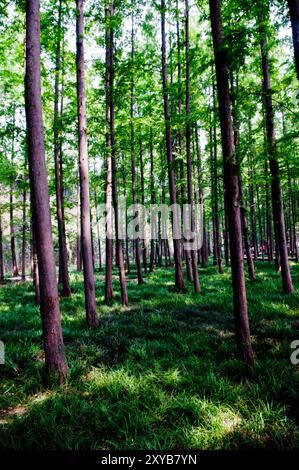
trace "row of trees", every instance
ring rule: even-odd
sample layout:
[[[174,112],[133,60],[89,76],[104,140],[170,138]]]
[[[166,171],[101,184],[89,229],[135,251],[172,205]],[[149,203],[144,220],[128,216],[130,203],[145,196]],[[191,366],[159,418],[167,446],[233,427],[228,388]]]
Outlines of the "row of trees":
[[[174,262],[176,291],[184,293],[186,286],[184,270],[196,293],[201,294],[198,263],[205,267],[211,254],[219,272],[223,273],[223,256],[227,266],[231,264],[236,338],[238,354],[248,365],[253,362],[245,284],[244,254],[250,280],[255,281],[254,261],[260,257],[274,263],[281,274],[283,293],[290,294],[293,289],[288,257],[298,261],[298,250],[296,237],[297,179],[296,167],[298,122],[297,83],[291,54],[285,59],[286,44],[274,34],[291,20],[296,69],[298,74],[298,47],[299,1],[293,0],[280,4],[247,0],[243,2],[212,0],[190,7],[188,0],[155,4],[111,1],[97,2],[47,0],[41,13],[39,0],[29,0],[6,6],[0,14],[8,21],[0,24],[5,40],[0,51],[4,66],[1,75],[4,93],[1,102],[1,161],[0,278],[4,279],[5,267],[10,261],[13,275],[18,276],[17,242],[20,235],[22,250],[22,278],[26,279],[26,264],[30,256],[32,273],[42,317],[46,367],[63,381],[67,373],[60,318],[55,255],[58,260],[61,295],[71,296],[69,276],[70,246],[79,271],[83,267],[87,326],[95,328],[100,324],[96,308],[94,270],[105,265],[105,300],[110,303],[114,298],[112,278],[114,263],[118,270],[122,305],[129,305],[125,275],[135,267],[138,283],[143,284],[146,273],[165,263],[168,267]],[[119,240],[118,198],[121,194],[128,197],[138,213],[138,204],[203,204],[203,247],[199,250],[185,250],[181,240],[160,237],[164,228],[160,219],[158,240]],[[22,11],[26,13],[25,100],[23,105],[22,84],[23,36]],[[106,233],[100,224],[98,206],[106,202]],[[76,47],[68,32],[76,19]],[[178,213],[173,211],[172,231],[178,223]],[[51,208],[55,209],[57,224],[51,225]],[[5,225],[9,225],[9,236],[2,233]],[[223,162],[218,158],[221,141]],[[23,121],[23,106],[26,112],[26,128]],[[196,226],[191,215],[191,230]],[[87,43],[87,61],[83,53]],[[40,21],[43,27],[40,44]],[[84,12],[88,21],[84,29]],[[272,11],[277,15],[274,26]],[[57,253],[53,248],[52,230]],[[127,225],[131,215],[126,214]]]

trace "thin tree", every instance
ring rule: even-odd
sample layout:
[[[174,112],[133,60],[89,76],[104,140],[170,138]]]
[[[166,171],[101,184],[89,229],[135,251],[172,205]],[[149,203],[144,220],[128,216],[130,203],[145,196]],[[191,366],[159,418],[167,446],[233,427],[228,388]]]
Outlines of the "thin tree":
[[[122,304],[126,306],[128,305],[128,298],[126,284],[125,270],[123,256],[123,250],[120,236],[118,200],[118,185],[117,170],[115,148],[115,122],[114,99],[114,32],[113,25],[111,21],[114,16],[114,3],[108,1],[105,9],[106,19],[106,74],[107,90],[106,98],[107,134],[107,160],[110,161],[111,168],[112,188],[112,199],[114,212],[116,249],[116,258],[118,267],[121,293]]]
[[[54,95],[54,151],[55,173],[56,205],[56,209],[58,229],[59,255],[59,264],[62,287],[62,295],[70,298],[71,292],[69,281],[68,260],[64,215],[64,202],[62,186],[62,174],[61,170],[62,166],[61,157],[61,140],[60,136],[61,130],[61,115],[59,115],[59,97],[60,93],[59,89],[60,83],[61,61],[61,41],[62,19],[62,0],[59,0],[57,27],[57,32],[56,55]]]
[[[77,100],[78,122],[79,163],[80,192],[81,218],[81,242],[83,266],[86,316],[87,324],[90,327],[98,327],[99,321],[96,309],[95,290],[95,284],[93,267],[92,248],[91,234],[90,215],[89,177],[86,120],[86,96],[85,85],[84,62],[84,0],[77,0],[77,16],[76,29],[77,51],[76,58],[77,80]]]
[[[51,222],[44,144],[41,93],[40,58],[40,0],[26,0],[26,62],[25,85],[25,104],[28,141],[28,157],[31,193],[32,208],[34,220],[34,228],[39,269],[40,289],[40,307],[42,322],[46,368],[49,374],[58,376],[60,383],[65,380],[67,373],[67,364],[65,356],[61,325],[54,253],[52,237]]]
[[[0,208],[0,283],[3,283],[4,281],[4,265],[3,248],[3,238],[2,219],[2,213]]]
[[[226,191],[228,221],[229,223],[230,247],[232,272],[233,294],[235,326],[237,347],[238,356],[244,360],[249,365],[253,363],[253,354],[251,342],[246,293],[242,239],[242,234],[239,201],[239,191],[237,165],[235,153],[229,83],[227,51],[223,44],[223,33],[221,13],[220,0],[209,0],[210,12],[217,81],[219,110],[222,140],[224,179]]]
[[[185,59],[186,75],[185,79],[186,91],[186,127],[185,131],[186,135],[186,144],[187,166],[187,180],[188,200],[190,219],[191,232],[195,233],[194,207],[193,194],[192,164],[191,149],[191,145],[190,100],[190,69],[189,36],[189,1],[185,0]],[[198,270],[197,249],[193,248],[191,251],[191,258],[194,289],[196,293],[200,293],[200,286],[198,274]]]
[[[294,48],[295,64],[297,76],[297,77],[299,81],[299,0],[287,0],[289,8],[290,17],[292,29],[293,44]]]
[[[177,236],[177,231],[179,227],[177,204],[175,179],[173,167],[173,161],[172,142],[170,120],[168,89],[167,64],[166,35],[165,24],[166,26],[165,9],[165,0],[161,0],[161,28],[162,50],[162,76],[163,90],[164,110],[167,158],[170,201],[171,205],[176,209],[173,212],[173,245],[174,251],[175,273],[175,286],[178,291],[184,290],[184,281],[181,258],[180,241]]]
[[[260,36],[261,63],[262,67],[264,102],[266,126],[266,137],[267,151],[271,175],[272,176],[271,185],[272,206],[275,238],[276,248],[279,252],[282,282],[282,289],[283,293],[288,294],[293,291],[293,287],[288,258],[283,204],[280,177],[280,171],[277,156],[274,117],[274,113],[272,97],[272,91],[269,64],[267,38],[265,28],[265,19],[262,11],[260,8],[258,18],[258,24]]]
[[[134,216],[137,216],[138,210],[138,201],[137,184],[136,165],[135,142],[134,110],[134,102],[135,98],[134,95],[135,91],[134,76],[134,70],[135,48],[134,39],[135,41],[134,22],[134,14],[132,10],[131,17],[131,93],[130,100],[131,134],[131,165],[132,185],[132,189],[134,209]],[[135,240],[135,255],[137,271],[138,284],[143,284],[143,280],[141,264],[141,254],[140,239],[138,236]]]

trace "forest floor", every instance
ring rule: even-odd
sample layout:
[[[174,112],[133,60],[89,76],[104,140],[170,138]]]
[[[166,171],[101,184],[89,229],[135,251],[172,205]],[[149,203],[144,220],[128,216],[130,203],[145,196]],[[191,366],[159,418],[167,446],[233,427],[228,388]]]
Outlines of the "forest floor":
[[[0,289],[0,339],[5,343],[6,363],[0,370],[0,448],[5,449],[221,449],[252,448],[299,448],[299,367],[290,364],[291,341],[299,338],[299,293],[289,296],[282,296],[280,277],[268,263],[257,262],[257,281],[253,284],[247,282],[249,307],[256,363],[251,375],[246,374],[242,363],[236,360],[233,330],[232,299],[229,269],[221,277],[212,266],[200,270],[202,295],[194,295],[191,283],[186,294],[178,294],[173,291],[174,270],[162,268],[147,276],[145,285],[138,286],[132,274],[129,278],[128,289],[130,308],[121,308],[119,294],[111,307],[103,305],[104,275],[97,272],[97,298],[101,322],[98,331],[89,331],[85,325],[82,276],[72,272],[72,298],[61,301],[63,331],[69,368],[69,379],[63,387],[46,385],[43,366],[43,355],[39,309],[34,303],[34,293],[31,283],[8,285]],[[295,284],[299,286],[299,266],[292,265],[292,272]],[[115,275],[115,289],[117,293],[118,283]]]

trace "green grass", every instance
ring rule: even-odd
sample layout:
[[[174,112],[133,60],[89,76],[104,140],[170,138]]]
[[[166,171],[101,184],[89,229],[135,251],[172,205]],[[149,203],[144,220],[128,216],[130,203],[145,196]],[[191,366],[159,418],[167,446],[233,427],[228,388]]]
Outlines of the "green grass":
[[[44,373],[39,308],[34,305],[34,294],[31,284],[8,285],[0,288],[0,338],[6,345],[6,363],[0,370],[0,447],[5,449],[204,449],[269,448],[299,448],[299,411],[298,407],[299,369],[290,363],[290,342],[299,338],[299,295],[284,296],[280,294],[281,286],[279,275],[266,263],[259,262],[257,266],[257,283],[247,283],[250,316],[256,363],[252,374],[249,378],[242,363],[236,360],[232,312],[232,299],[229,269],[221,277],[212,266],[200,271],[203,294],[195,295],[190,284],[186,295],[173,292],[173,269],[160,269],[146,278],[146,284],[137,287],[134,277],[128,282],[129,308],[121,308],[119,293],[111,307],[103,304],[104,276],[97,273],[97,298],[101,323],[98,331],[89,331],[85,325],[82,276],[72,273],[72,298],[61,301],[63,331],[69,368],[68,382],[62,387],[47,386]],[[299,266],[292,265],[293,282],[298,286]]]

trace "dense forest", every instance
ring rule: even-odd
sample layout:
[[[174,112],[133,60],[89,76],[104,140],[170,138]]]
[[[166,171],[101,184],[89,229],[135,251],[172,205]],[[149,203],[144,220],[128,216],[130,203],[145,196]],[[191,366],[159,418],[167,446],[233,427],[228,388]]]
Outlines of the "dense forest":
[[[299,322],[298,158],[299,141],[299,0],[0,0],[0,319],[1,361],[0,370],[0,449],[178,449],[299,448],[298,372]]]

